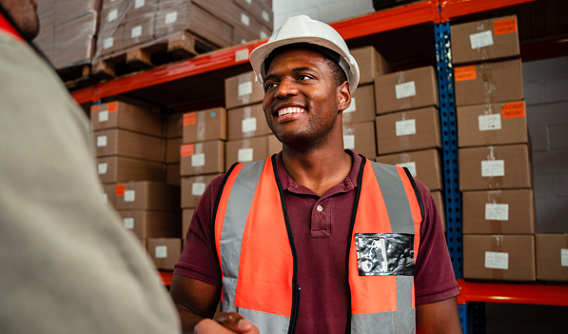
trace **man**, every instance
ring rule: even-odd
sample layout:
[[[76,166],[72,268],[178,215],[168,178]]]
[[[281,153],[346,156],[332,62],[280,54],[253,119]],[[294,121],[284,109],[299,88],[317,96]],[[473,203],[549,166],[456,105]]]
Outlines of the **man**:
[[[265,90],[263,105],[268,126],[283,144],[282,152],[266,161],[235,165],[227,174],[212,181],[197,207],[187,237],[187,244],[176,267],[170,291],[180,315],[184,332],[189,333],[205,324],[212,327],[216,324],[202,319],[212,316],[220,299],[222,312],[237,312],[257,327],[260,333],[460,333],[455,297],[458,293],[439,217],[427,188],[400,167],[376,164],[343,147],[342,112],[351,104],[351,95],[358,85],[359,69],[341,36],[329,26],[302,15],[288,19],[266,44],[251,52],[250,60],[259,82]],[[225,326],[234,332],[247,333],[252,327],[240,328]]]
[[[152,265],[137,241],[120,226],[120,220],[111,207],[101,201],[102,190],[96,173],[88,119],[70,96],[52,68],[34,49],[30,42],[38,32],[39,26],[35,10],[38,2],[30,0],[0,0],[0,237],[0,333],[80,333],[84,334],[133,333],[180,333],[179,320],[168,294],[159,283]]]

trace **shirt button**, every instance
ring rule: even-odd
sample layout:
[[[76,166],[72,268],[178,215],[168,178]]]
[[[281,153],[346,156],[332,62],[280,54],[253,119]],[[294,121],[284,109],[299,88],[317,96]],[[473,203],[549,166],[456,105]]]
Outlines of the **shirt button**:
[[[320,204],[319,206],[318,204],[317,209],[319,212],[323,211],[323,208]]]

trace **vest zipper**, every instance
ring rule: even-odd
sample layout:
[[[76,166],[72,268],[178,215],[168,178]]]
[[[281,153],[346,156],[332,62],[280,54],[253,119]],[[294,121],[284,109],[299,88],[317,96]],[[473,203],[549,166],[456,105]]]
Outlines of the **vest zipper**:
[[[347,243],[346,264],[346,272],[349,278],[349,258],[352,238],[355,221],[361,192],[364,167],[366,163],[366,158],[362,156],[362,160],[358,177],[357,182],[356,194],[353,209],[350,225]],[[352,316],[351,309],[352,311],[351,302],[351,288],[349,285],[349,294],[348,298],[349,302],[349,308],[346,326],[346,334],[351,334],[351,320]]]

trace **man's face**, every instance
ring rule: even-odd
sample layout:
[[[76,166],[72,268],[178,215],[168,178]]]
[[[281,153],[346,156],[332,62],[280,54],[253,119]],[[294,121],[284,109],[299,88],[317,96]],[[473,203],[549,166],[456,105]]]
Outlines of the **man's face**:
[[[23,38],[29,41],[36,37],[39,31],[39,20],[36,13],[37,5],[37,0],[0,0],[0,4],[10,17],[17,27],[23,34]]]
[[[278,54],[271,63],[266,76],[264,84],[265,95],[263,101],[263,107],[268,125],[272,131],[281,142],[288,145],[303,144],[307,146],[324,142],[328,137],[338,118],[339,111],[346,108],[350,100],[350,94],[347,82],[337,87],[332,74],[331,67],[321,53],[307,49],[288,49]],[[343,103],[346,98],[347,104]]]

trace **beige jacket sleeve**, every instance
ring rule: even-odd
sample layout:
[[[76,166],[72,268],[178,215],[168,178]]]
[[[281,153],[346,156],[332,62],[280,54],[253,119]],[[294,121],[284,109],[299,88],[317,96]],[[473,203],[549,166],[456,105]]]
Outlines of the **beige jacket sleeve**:
[[[88,119],[72,99],[55,73],[28,45],[15,41],[0,31],[0,299],[0,333],[121,333],[177,333],[181,332],[177,314],[164,287],[160,285],[155,270],[138,242],[122,228],[116,213],[101,199],[102,189],[98,180],[93,158]]]

